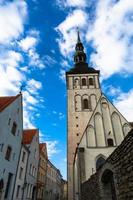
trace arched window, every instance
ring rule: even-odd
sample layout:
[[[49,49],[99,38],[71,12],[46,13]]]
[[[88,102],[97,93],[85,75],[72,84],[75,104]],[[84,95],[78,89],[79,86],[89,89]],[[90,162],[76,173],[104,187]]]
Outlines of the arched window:
[[[114,144],[113,139],[109,138],[107,139],[107,143],[109,147],[114,146]]]
[[[105,160],[102,156],[98,158],[96,162],[96,170],[98,170],[105,162]]]
[[[89,106],[88,99],[83,99],[83,109],[89,109]]]
[[[89,85],[94,85],[94,83],[93,78],[89,78]]]
[[[82,80],[82,86],[86,86],[86,79],[84,77]]]

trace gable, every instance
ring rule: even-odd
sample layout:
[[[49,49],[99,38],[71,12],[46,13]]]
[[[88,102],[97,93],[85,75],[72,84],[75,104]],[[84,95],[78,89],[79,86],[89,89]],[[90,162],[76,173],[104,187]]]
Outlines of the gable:
[[[90,147],[99,146],[97,147],[107,146],[108,144],[109,139],[112,139],[113,141],[114,146],[118,146],[120,144],[131,128],[131,126],[130,124],[117,109],[107,98],[106,96],[102,94],[98,102],[90,120],[86,128],[80,143],[80,145],[85,145]]]

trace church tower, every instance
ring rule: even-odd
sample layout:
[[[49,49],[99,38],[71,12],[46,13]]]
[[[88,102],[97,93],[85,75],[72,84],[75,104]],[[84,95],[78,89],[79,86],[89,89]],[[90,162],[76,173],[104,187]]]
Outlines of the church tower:
[[[68,154],[67,160],[68,184],[68,200],[73,200],[73,164],[75,151],[78,144],[86,127],[88,122],[90,119],[99,99],[101,95],[101,91],[99,83],[99,70],[96,70],[90,67],[86,61],[87,59],[86,55],[84,51],[84,47],[80,39],[79,30],[77,36],[77,41],[75,49],[74,62],[74,67],[69,71],[66,73],[67,87],[67,101],[68,99],[67,105],[68,119],[67,123],[68,129],[68,137],[67,156]]]

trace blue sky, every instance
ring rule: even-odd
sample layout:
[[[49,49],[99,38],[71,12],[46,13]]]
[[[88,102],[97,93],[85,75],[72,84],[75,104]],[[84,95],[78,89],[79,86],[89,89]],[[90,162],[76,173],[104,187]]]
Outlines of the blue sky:
[[[73,65],[73,57],[76,40],[76,27],[78,26],[80,30],[80,34],[87,54],[88,63],[96,69],[100,69],[101,73],[100,79],[103,91],[128,120],[133,122],[133,87],[133,60],[132,56],[133,48],[132,44],[133,38],[133,2],[130,0],[104,0],[100,1],[92,0],[44,0],[16,1],[0,0],[0,91],[0,95],[15,95],[19,92],[21,85],[23,85],[24,125],[27,128],[36,127],[40,129],[40,137],[41,141],[47,141],[49,157],[52,161],[61,171],[64,177],[66,177],[66,137],[67,133],[66,122],[66,101],[65,71],[69,70]]]

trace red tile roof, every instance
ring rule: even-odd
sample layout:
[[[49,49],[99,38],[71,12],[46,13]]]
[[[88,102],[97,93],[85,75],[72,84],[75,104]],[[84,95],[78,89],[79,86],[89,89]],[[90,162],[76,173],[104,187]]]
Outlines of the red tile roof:
[[[0,97],[0,113],[2,111],[7,107],[15,100],[22,94],[19,94],[15,96],[12,96]]]
[[[33,138],[36,134],[38,131],[38,129],[27,129],[23,131],[23,136],[22,143],[25,144],[30,144],[31,143]]]
[[[46,149],[46,143],[41,143],[39,144],[39,148],[41,151],[44,146]]]

